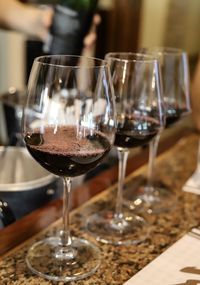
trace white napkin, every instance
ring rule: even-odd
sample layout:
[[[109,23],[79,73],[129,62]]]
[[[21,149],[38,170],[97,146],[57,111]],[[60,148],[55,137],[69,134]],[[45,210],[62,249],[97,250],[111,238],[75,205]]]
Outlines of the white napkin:
[[[123,285],[183,285],[195,285],[200,284],[200,237],[194,236],[190,234],[186,234],[179,240],[169,248],[140,271]],[[200,236],[200,230],[195,229],[199,234]]]
[[[198,170],[196,170],[192,176],[187,180],[182,189],[184,190],[182,191],[193,193],[199,195],[200,195],[200,171]]]

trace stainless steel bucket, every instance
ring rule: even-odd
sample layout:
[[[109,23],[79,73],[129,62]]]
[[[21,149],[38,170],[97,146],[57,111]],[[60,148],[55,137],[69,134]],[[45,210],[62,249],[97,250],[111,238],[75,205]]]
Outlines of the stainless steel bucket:
[[[22,147],[12,147],[0,147],[0,197],[3,201],[7,202],[14,214],[16,219],[18,219],[30,212],[42,206],[48,202],[56,198],[60,197],[62,190],[62,186],[61,179],[51,174],[44,169],[31,157],[26,148]]]
[[[25,103],[26,99],[26,91],[17,90],[16,88],[12,87],[10,87],[8,91],[0,95],[0,121],[1,125],[0,132],[0,144],[9,146],[22,145],[21,132],[21,122],[23,107]]]

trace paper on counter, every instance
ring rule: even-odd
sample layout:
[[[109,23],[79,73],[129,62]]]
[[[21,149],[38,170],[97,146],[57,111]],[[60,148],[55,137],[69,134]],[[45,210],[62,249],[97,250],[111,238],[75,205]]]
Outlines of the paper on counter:
[[[196,285],[200,284],[200,237],[198,238],[187,234],[170,247],[163,253],[145,267],[123,285]]]
[[[199,195],[200,195],[200,172],[198,171],[197,171],[187,180],[182,189],[184,190],[182,191],[193,193]]]

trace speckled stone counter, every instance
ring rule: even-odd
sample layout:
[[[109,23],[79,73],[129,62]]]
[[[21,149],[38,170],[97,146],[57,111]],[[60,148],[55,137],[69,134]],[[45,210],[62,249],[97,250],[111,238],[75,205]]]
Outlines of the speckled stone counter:
[[[70,283],[71,285],[75,284],[94,285],[121,285],[170,246],[192,227],[197,225],[200,221],[200,196],[183,192],[182,186],[195,169],[197,158],[198,137],[195,133],[186,138],[182,138],[175,146],[157,158],[157,162],[156,166],[157,172],[157,177],[171,189],[174,199],[173,207],[167,211],[162,212],[157,215],[149,215],[149,235],[143,242],[137,245],[125,246],[112,246],[99,243],[86,233],[84,227],[85,218],[89,213],[98,211],[105,207],[112,207],[115,201],[116,185],[96,196],[85,204],[71,213],[71,227],[74,235],[84,237],[98,244],[102,253],[102,262],[100,267],[94,275],[86,279],[79,281]],[[25,262],[25,256],[28,248],[34,242],[46,236],[49,236],[55,233],[61,225],[61,221],[58,220],[44,231],[9,252],[0,259],[0,285],[18,285],[27,284],[31,285],[64,284],[61,282],[55,283],[47,281],[32,274],[27,268]],[[146,167],[143,167],[136,172],[131,174],[126,180],[127,185],[134,183],[135,176],[146,173]]]

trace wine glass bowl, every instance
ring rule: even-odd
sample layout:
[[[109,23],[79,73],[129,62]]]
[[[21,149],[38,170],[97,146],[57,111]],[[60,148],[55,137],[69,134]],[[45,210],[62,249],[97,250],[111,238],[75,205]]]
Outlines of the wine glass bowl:
[[[183,116],[188,114],[191,109],[190,105],[189,90],[189,71],[187,53],[180,49],[167,47],[163,48],[156,48],[151,50],[158,55],[161,69],[162,80],[163,86],[163,97],[165,105],[166,115],[166,127],[169,127],[180,120]]]
[[[53,281],[69,281],[82,279],[94,273],[100,265],[100,251],[94,244],[84,239],[71,236],[69,225],[69,215],[71,178],[83,174],[97,166],[111,149],[115,135],[115,111],[114,96],[108,64],[102,60],[93,58],[74,56],[43,56],[35,59],[29,79],[27,101],[23,115],[23,135],[26,146],[33,158],[43,167],[50,172],[63,178],[64,191],[63,196],[63,226],[57,237],[47,238],[36,243],[29,249],[26,259],[28,267],[38,275]]]
[[[117,127],[115,140],[114,144],[117,149],[119,161],[118,188],[115,210],[110,211],[107,209],[99,213],[95,213],[88,218],[87,223],[88,231],[100,241],[105,243],[120,244],[135,244],[142,241],[146,237],[147,231],[147,223],[144,218],[124,210],[123,207],[123,190],[126,167],[128,156],[131,149],[145,144],[151,140],[157,134],[164,123],[163,104],[161,96],[160,81],[160,73],[157,59],[155,57],[142,54],[128,53],[110,53],[106,55],[106,59],[110,67],[115,94],[115,98],[117,114]]]

